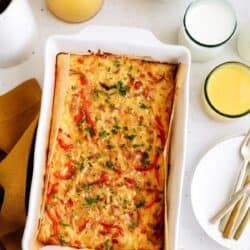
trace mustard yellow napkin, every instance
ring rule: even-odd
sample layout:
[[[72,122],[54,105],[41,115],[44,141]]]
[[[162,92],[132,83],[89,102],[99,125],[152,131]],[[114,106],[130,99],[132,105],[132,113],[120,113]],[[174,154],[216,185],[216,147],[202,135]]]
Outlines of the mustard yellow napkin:
[[[5,158],[0,163],[0,184],[4,190],[4,198],[1,210],[0,211],[0,249],[2,244],[6,250],[14,250],[21,249],[21,237],[26,218],[25,199],[27,169],[32,142],[38,119],[40,106],[41,92],[40,88],[36,80],[33,79],[25,82],[10,92],[0,97],[0,150],[6,154]]]

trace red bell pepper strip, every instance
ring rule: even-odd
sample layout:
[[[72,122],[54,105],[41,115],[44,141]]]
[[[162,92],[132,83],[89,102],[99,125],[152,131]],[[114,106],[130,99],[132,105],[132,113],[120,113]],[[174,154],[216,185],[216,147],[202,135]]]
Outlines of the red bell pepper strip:
[[[79,123],[79,122],[84,120],[85,118],[85,116],[83,112],[82,112],[78,113],[78,114],[73,117],[75,118],[73,118],[75,123]]]
[[[80,113],[84,114],[84,118],[86,117],[87,124],[92,128],[94,136],[95,134],[96,136],[97,132],[95,127],[95,123],[92,119],[89,111],[88,110],[91,104],[87,99],[83,90],[81,90],[80,95],[83,100],[84,104],[83,102],[83,107],[81,108]]]
[[[137,185],[136,181],[134,179],[130,178],[126,178],[125,181],[126,181],[125,185],[129,188],[130,187],[136,187]]]
[[[87,220],[83,222],[79,227],[79,231],[82,232],[86,227],[89,222],[89,220]]]
[[[102,173],[99,179],[89,184],[101,184],[106,183],[109,179],[109,177],[107,173]]]
[[[157,192],[154,198],[151,202],[144,206],[145,209],[147,209],[151,208],[154,204],[158,202],[159,196],[158,192]]]
[[[70,207],[72,207],[74,203],[72,199],[70,198],[67,202],[67,206]]]
[[[155,170],[155,176],[158,184],[160,184],[160,178],[159,173],[159,169],[155,168],[154,172]]]
[[[148,76],[156,83],[160,82],[162,79],[163,81],[164,75],[158,76],[158,77],[151,73],[152,72],[147,72]]]
[[[66,151],[70,150],[73,146],[73,144],[66,144],[61,138],[57,138],[58,143],[61,148]]]
[[[54,217],[50,210],[47,208],[46,207],[46,212],[48,216],[52,223],[52,227],[55,238],[59,240],[58,225],[58,219]]]
[[[166,136],[165,132],[160,116],[156,116],[155,118],[157,125],[160,135],[161,142],[162,146],[164,146],[166,141]]]
[[[74,161],[72,160],[71,160],[65,164],[66,169],[67,167],[67,172],[63,174],[59,173],[61,172],[57,172],[56,171],[55,176],[60,179],[66,180],[71,178],[75,171]]]
[[[134,82],[134,88],[137,90],[139,90],[142,85],[142,82],[141,81],[138,81]]]
[[[109,232],[111,232],[112,229],[116,229],[120,235],[124,235],[124,231],[123,231],[122,227],[121,227],[118,225],[109,224],[102,222],[101,225]]]
[[[62,218],[57,209],[55,209],[55,214],[58,220],[61,220]]]
[[[75,247],[79,249],[81,248],[81,242],[77,240],[76,240],[72,243],[72,247]]]
[[[80,81],[82,85],[87,85],[88,84],[88,80],[85,75],[81,74],[80,77]]]
[[[47,195],[47,199],[50,200],[53,195],[57,192],[59,184],[57,183],[53,184],[49,183]]]

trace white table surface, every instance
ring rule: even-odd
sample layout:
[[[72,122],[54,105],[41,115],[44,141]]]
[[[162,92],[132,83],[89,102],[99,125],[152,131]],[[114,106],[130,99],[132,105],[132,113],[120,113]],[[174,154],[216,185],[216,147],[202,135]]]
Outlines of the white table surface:
[[[0,94],[13,87],[18,83],[31,77],[37,78],[42,86],[43,80],[43,54],[45,41],[49,35],[61,33],[75,33],[90,24],[113,25],[134,26],[149,29],[162,41],[168,43],[176,43],[176,38],[177,30],[182,20],[184,10],[191,0],[106,0],[102,10],[96,17],[87,22],[79,24],[67,24],[60,21],[50,14],[46,8],[43,0],[30,0],[38,24],[39,32],[39,42],[30,59],[23,64],[16,67],[5,70],[0,70]],[[230,123],[222,123],[214,121],[208,117],[201,106],[200,95],[204,80],[209,71],[217,64],[230,60],[238,60],[243,61],[237,56],[235,37],[228,45],[224,52],[215,59],[206,63],[193,64],[191,72],[190,97],[190,111],[189,116],[187,161],[185,174],[181,216],[179,248],[183,250],[226,250],[208,238],[196,221],[191,207],[190,194],[190,184],[194,170],[198,161],[208,148],[222,138],[245,132],[250,128],[250,115],[244,118]],[[249,0],[231,0],[231,1],[237,12],[239,27],[241,27],[243,23],[250,22]]]

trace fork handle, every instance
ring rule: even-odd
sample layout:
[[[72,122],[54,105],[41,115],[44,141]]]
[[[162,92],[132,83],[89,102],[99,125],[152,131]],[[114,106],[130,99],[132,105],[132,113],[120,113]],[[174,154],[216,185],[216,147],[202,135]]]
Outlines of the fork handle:
[[[245,159],[244,160],[240,169],[241,169],[236,183],[232,194],[231,195],[231,199],[233,195],[233,194],[239,191],[242,187],[245,182],[246,177],[247,173],[247,169],[249,161]],[[222,232],[224,231],[228,221],[230,217],[231,211],[233,210],[229,210],[227,214],[221,219],[219,227]]]
[[[245,159],[244,160],[243,165],[242,165],[240,173],[236,184],[235,187],[234,193],[241,189],[243,185],[245,182],[247,173],[247,169],[249,161]]]

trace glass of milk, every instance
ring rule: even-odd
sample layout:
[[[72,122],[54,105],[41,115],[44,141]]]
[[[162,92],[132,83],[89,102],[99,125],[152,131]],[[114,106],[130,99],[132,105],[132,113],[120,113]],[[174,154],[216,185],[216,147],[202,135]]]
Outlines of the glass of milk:
[[[190,51],[192,55],[192,60],[201,62],[209,60],[213,58],[221,52],[227,41],[229,41],[234,34],[236,30],[237,26],[237,22],[236,15],[232,7],[227,0],[197,0],[192,2],[186,10],[183,20],[183,22],[179,32],[179,43],[187,47]]]

